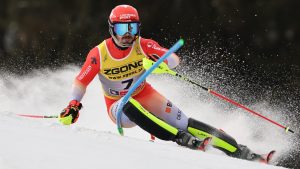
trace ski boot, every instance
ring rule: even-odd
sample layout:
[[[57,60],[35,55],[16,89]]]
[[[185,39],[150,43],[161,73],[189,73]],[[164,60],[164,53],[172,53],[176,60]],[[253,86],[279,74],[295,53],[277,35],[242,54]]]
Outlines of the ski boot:
[[[234,157],[247,160],[252,161],[253,161],[269,164],[275,152],[274,150],[273,150],[267,154],[265,155],[263,155],[257,154],[251,151],[247,146],[243,145],[240,145],[239,143],[239,150],[238,148],[236,155],[235,153]]]
[[[210,142],[211,141],[211,137],[207,137],[206,139],[202,140],[202,141],[195,137],[191,135],[191,134],[184,131],[179,131],[174,141],[179,145],[187,147],[191,149],[205,151],[207,146]]]

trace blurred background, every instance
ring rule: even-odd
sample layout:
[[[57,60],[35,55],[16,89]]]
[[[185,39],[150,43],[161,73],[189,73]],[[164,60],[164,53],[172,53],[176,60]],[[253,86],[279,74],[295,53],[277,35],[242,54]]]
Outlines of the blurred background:
[[[13,74],[19,76],[27,75],[34,70],[43,69],[58,69],[68,64],[82,65],[89,50],[110,36],[108,30],[107,20],[111,10],[115,6],[121,4],[130,4],[138,9],[142,25],[141,35],[145,38],[150,38],[156,40],[163,46],[168,48],[181,37],[186,40],[185,46],[178,52],[183,63],[178,69],[189,75],[194,75],[196,79],[228,96],[244,103],[251,103],[267,99],[268,103],[290,112],[287,118],[292,121],[295,128],[300,120],[299,112],[300,78],[300,1],[294,0],[274,0],[270,1],[256,0],[252,1],[232,0],[170,0],[134,1],[58,0],[0,0],[0,66],[1,74]],[[284,166],[291,167],[297,166],[296,161],[285,159]]]
[[[82,62],[90,49],[109,36],[107,23],[108,15],[114,6],[120,4],[131,4],[138,9],[142,23],[142,36],[155,39],[163,46],[168,47],[180,37],[184,38],[193,49],[187,47],[183,50],[198,50],[203,45],[220,47],[224,51],[225,49],[248,64],[270,66],[281,65],[299,72],[300,58],[300,30],[299,13],[300,2],[296,0],[249,1],[233,0],[200,0],[188,1],[178,0],[162,2],[158,0],[146,1],[103,1],[89,0],[85,1],[75,0],[66,0],[62,1],[56,0],[0,0],[0,48],[1,66],[17,73],[26,72],[33,68],[42,67],[57,67],[67,63],[75,63]],[[299,84],[299,78],[295,81]]]

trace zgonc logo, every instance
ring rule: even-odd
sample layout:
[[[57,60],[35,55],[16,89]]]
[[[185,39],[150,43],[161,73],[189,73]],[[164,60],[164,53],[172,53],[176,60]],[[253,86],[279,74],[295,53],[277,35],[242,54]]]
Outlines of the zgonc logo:
[[[141,59],[140,61],[136,61],[132,63],[129,63],[129,64],[118,67],[108,69],[104,69],[104,74],[107,75],[112,75],[126,72],[131,70],[142,66],[143,64]]]

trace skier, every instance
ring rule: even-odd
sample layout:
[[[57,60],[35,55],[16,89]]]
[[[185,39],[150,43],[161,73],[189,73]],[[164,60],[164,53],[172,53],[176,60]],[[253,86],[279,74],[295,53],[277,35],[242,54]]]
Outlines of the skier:
[[[108,114],[112,121],[116,124],[116,111],[121,99],[142,74],[145,71],[142,64],[142,59],[146,57],[156,62],[167,50],[159,45],[156,41],[149,39],[142,38],[140,35],[140,29],[141,25],[138,13],[136,9],[129,5],[119,5],[112,10],[108,20],[109,30],[111,37],[105,40],[97,46],[91,49],[81,70],[73,84],[71,98],[69,104],[60,114],[59,120],[63,125],[68,125],[76,122],[79,116],[79,111],[82,107],[81,101],[89,84],[94,78],[98,74],[103,90]],[[206,138],[211,137],[213,146],[230,156],[250,160],[262,160],[261,156],[252,152],[245,146],[239,144],[230,136],[222,131],[208,125],[195,119],[187,117],[184,112],[154,89],[148,82],[144,81],[134,92],[131,99],[126,103],[123,109],[121,121],[122,127],[129,128],[133,127],[137,125],[148,132],[160,139],[173,141],[180,145],[193,149],[197,149],[202,145],[202,141]],[[164,62],[171,68],[175,68],[179,63],[179,57],[174,53]]]

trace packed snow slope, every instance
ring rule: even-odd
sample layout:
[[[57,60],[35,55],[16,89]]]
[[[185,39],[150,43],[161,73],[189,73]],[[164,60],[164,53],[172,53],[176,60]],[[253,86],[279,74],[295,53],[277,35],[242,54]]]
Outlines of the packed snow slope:
[[[161,141],[149,142],[150,136],[139,128],[125,129],[125,137],[117,135],[116,126],[112,123],[107,115],[100,83],[97,78],[90,85],[82,102],[84,106],[77,124],[69,126],[60,125],[56,119],[36,119],[20,117],[15,114],[56,115],[68,104],[72,81],[80,69],[76,67],[67,67],[64,69],[56,71],[40,70],[27,76],[19,77],[6,75],[1,77],[0,82],[0,169],[61,169],[70,168],[75,169],[90,168],[129,168],[133,169],[167,168],[227,169],[282,168],[268,165],[231,158],[212,148],[205,152],[195,151],[178,146],[174,143]],[[193,93],[185,83],[169,77],[152,76],[148,80],[158,90],[180,107],[189,116],[193,117],[222,129],[236,138],[239,143],[245,144],[258,153],[265,153],[273,149],[278,151],[277,156],[286,155],[293,140],[287,141],[280,141],[287,135],[272,125],[267,125],[256,118],[246,116],[241,110],[226,111],[213,102],[207,103],[196,97],[193,97]],[[263,105],[258,104],[253,107],[266,111]],[[274,160],[276,164],[276,155]]]
[[[112,133],[88,129],[76,126],[66,127],[56,124],[45,123],[27,119],[16,118],[12,113],[1,113],[0,134],[1,138],[0,165],[0,169],[63,169],[67,168],[76,169],[90,168],[88,169],[105,168],[125,168],[138,169],[142,168],[146,169],[161,168],[174,168],[182,169],[186,168],[219,169],[249,169],[260,168],[273,169],[278,167],[240,160],[218,155],[194,151],[171,144],[159,143],[128,137],[122,137]]]

